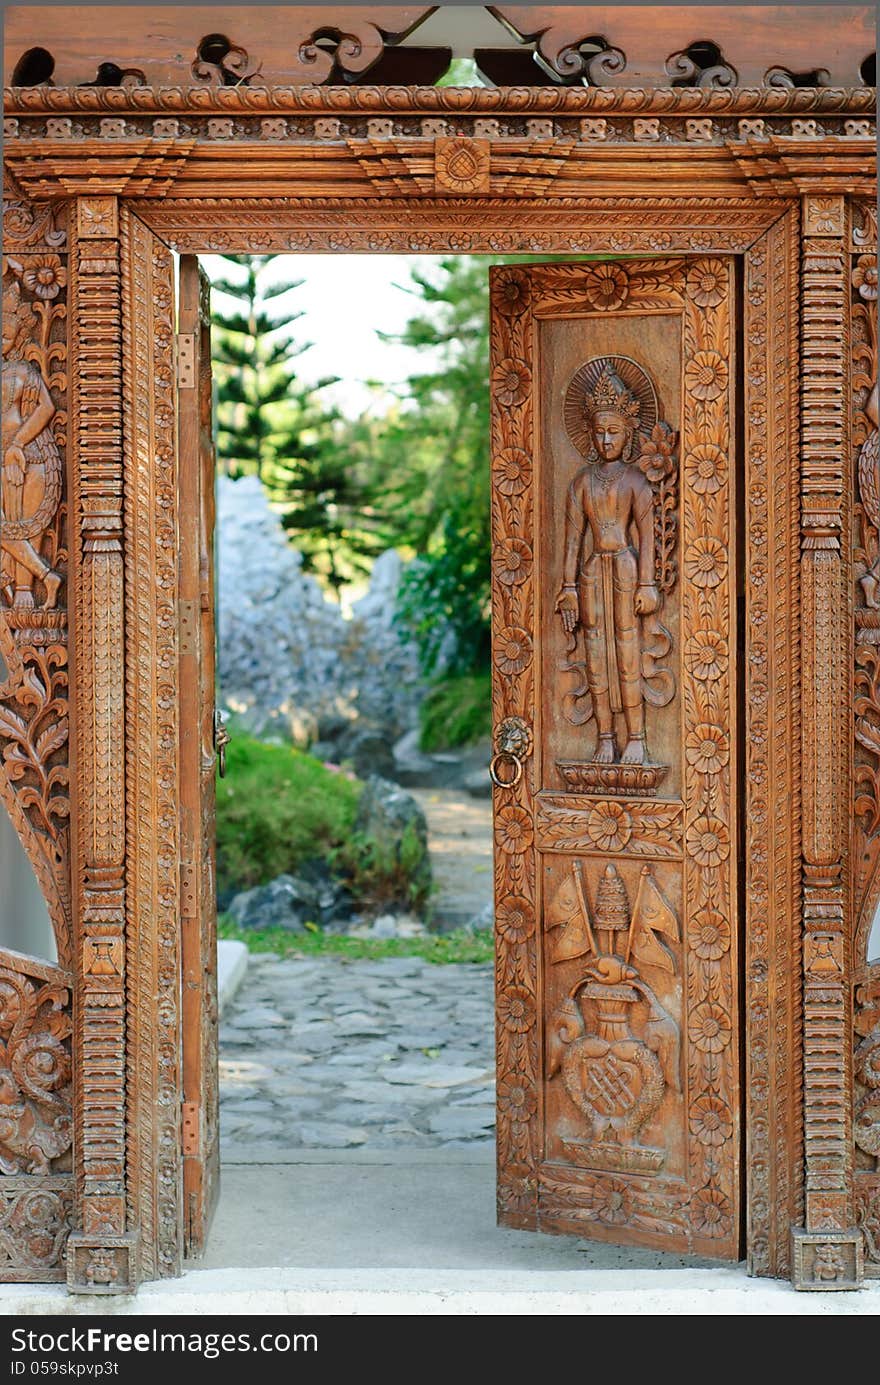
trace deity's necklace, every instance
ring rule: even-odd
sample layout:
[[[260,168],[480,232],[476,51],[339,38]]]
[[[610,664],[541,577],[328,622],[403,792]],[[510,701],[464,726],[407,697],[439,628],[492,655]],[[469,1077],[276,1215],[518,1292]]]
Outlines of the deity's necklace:
[[[624,468],[624,462],[618,461],[598,465],[595,470],[595,477],[602,492],[606,493],[612,484],[619,476]]]

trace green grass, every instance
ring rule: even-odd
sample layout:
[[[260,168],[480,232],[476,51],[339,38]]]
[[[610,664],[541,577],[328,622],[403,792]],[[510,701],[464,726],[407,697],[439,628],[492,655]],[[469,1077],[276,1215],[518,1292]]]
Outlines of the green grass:
[[[434,684],[420,707],[421,731],[420,743],[423,750],[429,752],[466,746],[491,735],[491,674],[487,672],[446,679]]]
[[[493,938],[490,931],[474,935],[460,929],[440,936],[431,934],[407,939],[369,939],[317,932],[300,935],[278,928],[262,930],[243,930],[222,914],[218,921],[218,937],[243,941],[252,953],[271,952],[285,957],[337,955],[354,959],[378,960],[393,957],[420,957],[432,963],[490,963],[494,956]]]
[[[309,859],[326,858],[346,846],[350,839],[363,784],[327,769],[320,761],[287,745],[264,742],[237,732],[227,750],[227,777],[217,784],[217,867],[219,891],[243,890],[269,881],[284,873],[295,874]]]

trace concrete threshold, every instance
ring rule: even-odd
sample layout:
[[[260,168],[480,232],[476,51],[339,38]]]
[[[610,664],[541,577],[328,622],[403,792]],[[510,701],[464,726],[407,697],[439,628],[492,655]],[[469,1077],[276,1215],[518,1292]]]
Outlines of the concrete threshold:
[[[353,1315],[403,1316],[630,1315],[876,1315],[880,1310],[880,1280],[872,1280],[862,1292],[797,1293],[785,1282],[748,1278],[744,1267],[642,1249],[617,1247],[572,1236],[544,1235],[496,1227],[493,1162],[485,1151],[395,1150],[296,1151],[255,1164],[223,1161],[220,1200],[205,1257],[178,1279],[145,1284],[135,1297],[67,1296],[64,1286],[0,1286],[0,1316],[83,1315],[178,1317],[184,1315],[264,1316]]]
[[[797,1293],[783,1282],[749,1279],[742,1267],[708,1269],[537,1271],[440,1271],[376,1268],[356,1270],[240,1269],[193,1271],[176,1280],[144,1285],[136,1296],[114,1298],[68,1297],[60,1286],[5,1286],[0,1293],[0,1314],[35,1315],[177,1316],[192,1315],[258,1316],[365,1315],[394,1316],[720,1315],[805,1316],[876,1314],[880,1311],[880,1281],[873,1281],[859,1293]]]

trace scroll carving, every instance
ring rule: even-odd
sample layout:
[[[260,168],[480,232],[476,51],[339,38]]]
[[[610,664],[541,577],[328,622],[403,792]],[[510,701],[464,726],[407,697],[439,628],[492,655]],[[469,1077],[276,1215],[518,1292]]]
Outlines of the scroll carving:
[[[71,1044],[71,976],[61,969],[12,953],[0,951],[0,1246],[0,1271],[6,1279],[61,1278],[64,1246],[69,1232],[72,1188],[71,1157],[73,1130]]]
[[[178,980],[181,968],[178,798],[178,711],[176,693],[178,670],[177,472],[174,389],[174,266],[171,251],[125,208],[121,214],[124,335],[123,374],[125,392],[136,404],[126,415],[124,437],[127,483],[125,498],[126,556],[126,804],[128,855],[128,1019],[129,1161],[137,1173],[128,1182],[128,1213],[131,1224],[141,1227],[140,1272],[145,1278],[180,1274],[183,1254],[183,1211],[177,1191],[181,1180],[179,1126],[181,1017]],[[156,574],[155,590],[149,591],[137,575],[151,568]],[[158,996],[158,1025],[154,1024],[153,996]]]
[[[0,793],[40,881],[54,927],[58,957],[63,967],[71,964],[71,904],[69,871],[68,666],[66,591],[67,565],[67,513],[65,462],[67,423],[66,231],[50,209],[8,199],[4,205],[3,344],[3,456],[0,477],[0,652],[7,670],[0,678]]]
[[[853,448],[856,466],[856,502],[854,507],[855,617],[855,668],[854,865],[855,869],[854,1000],[854,1120],[856,1217],[862,1233],[866,1273],[880,1275],[880,958],[869,956],[869,944],[880,899],[880,435],[878,431],[878,400],[876,210],[860,203],[854,219],[854,253],[851,260],[852,322]]]
[[[0,953],[0,1058],[0,1170],[4,1174],[46,1174],[69,1168],[72,1139],[70,978],[60,972],[53,980],[33,979],[24,970],[12,970],[12,956]]]

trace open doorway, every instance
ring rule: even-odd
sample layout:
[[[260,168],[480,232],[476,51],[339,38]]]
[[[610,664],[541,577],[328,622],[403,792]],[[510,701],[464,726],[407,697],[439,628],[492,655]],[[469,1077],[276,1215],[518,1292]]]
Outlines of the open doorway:
[[[494,1155],[493,948],[489,632],[490,584],[489,499],[488,260],[463,257],[376,256],[366,277],[362,257],[210,257],[203,261],[212,276],[213,437],[217,468],[216,523],[217,701],[229,735],[223,778],[215,786],[220,954],[244,943],[250,955],[246,978],[221,1017],[219,1036],[219,1124],[224,1196],[206,1264],[230,1254],[224,1209],[247,1201],[257,1163],[285,1187],[323,1170],[331,1181],[352,1163],[367,1169],[414,1157],[428,1164],[460,1161],[486,1190],[489,1226]],[[326,302],[360,296],[360,309],[342,331]],[[284,1263],[284,1249],[255,1247],[256,1263]],[[375,1188],[373,1206],[394,1193]]]
[[[387,1160],[492,1153],[495,1094],[505,1117],[504,1169],[516,1173],[516,1142],[537,1137],[526,1067],[544,1073],[546,1229],[728,1257],[737,1250],[738,1100],[735,1020],[713,1000],[734,973],[737,925],[735,823],[717,815],[736,812],[736,672],[714,654],[677,663],[681,620],[697,621],[689,651],[709,615],[733,634],[737,617],[728,567],[734,375],[725,364],[732,324],[730,265],[710,260],[692,294],[686,264],[543,265],[534,275],[507,268],[496,279],[492,382],[496,399],[492,504],[496,526],[496,576],[502,618],[497,666],[516,679],[540,648],[543,749],[520,793],[536,793],[536,819],[513,796],[534,743],[526,722],[508,715],[496,727],[496,888],[501,910],[500,1064],[515,1070],[496,1093],[473,1018],[490,1010],[488,950],[483,962],[486,996],[451,994],[464,1023],[436,1023],[448,978],[430,975],[441,955],[419,918],[370,913],[369,890],[404,884],[411,907],[429,896],[411,891],[427,826],[402,807],[409,795],[379,774],[359,785],[356,760],[324,759],[332,737],[293,700],[269,728],[269,744],[288,766],[269,795],[274,815],[292,787],[297,813],[312,812],[332,783],[358,805],[322,864],[307,858],[299,872],[232,895],[225,929],[255,927],[277,955],[264,955],[252,973],[257,992],[225,1025],[230,1142],[248,1184],[255,1164],[286,1169],[302,1164]],[[257,554],[263,591],[289,594],[294,573],[283,569],[278,522],[307,538],[298,564],[342,594],[344,565],[354,568],[394,509],[395,465],[401,465],[406,521],[416,519],[433,480],[443,507],[441,568],[475,533],[455,523],[454,458],[468,419],[445,381],[445,418],[431,417],[438,370],[417,375],[411,420],[399,404],[379,425],[319,411],[320,384],[302,389],[294,459],[261,461],[254,441],[272,438],[241,382],[244,370],[270,384],[253,331],[248,347],[227,347],[226,430],[239,493],[261,500],[262,528],[241,524],[234,547]],[[374,677],[415,646],[417,676],[438,668],[437,650],[455,650],[461,631],[437,633],[437,613],[413,621],[413,592],[478,595],[477,571],[456,583],[426,583],[437,548],[412,557],[416,578],[372,603],[395,647],[368,640]],[[425,318],[416,321],[412,345],[439,348],[479,405],[490,333],[472,363],[458,357],[468,334],[452,320],[431,340]],[[545,1053],[537,1049],[531,995],[515,949],[534,935],[532,894],[544,916]],[[254,777],[244,793],[221,791],[236,822],[229,859],[270,834],[244,827],[260,791]],[[725,1147],[723,1173],[714,1152],[692,1201],[686,1178],[691,1141]],[[685,313],[684,340],[706,342],[682,399],[681,321],[658,306]],[[679,762],[674,699],[690,684],[688,755]],[[328,636],[312,634],[301,648],[320,651],[328,684],[343,655]],[[545,399],[532,442],[530,355],[546,376]],[[696,457],[694,486],[679,493],[678,435]],[[478,456],[462,472],[470,484],[482,464],[488,500],[487,405]],[[545,318],[533,337],[522,326],[532,282]],[[373,729],[370,753],[401,759],[398,741]],[[296,396],[292,373],[281,372],[267,408]],[[253,301],[228,330],[247,336],[260,318]],[[533,561],[540,646],[529,634]],[[685,993],[686,957],[709,958]],[[692,817],[682,866],[680,798]],[[234,712],[252,715],[257,669],[253,680]],[[273,665],[284,651],[290,616],[271,644]],[[378,452],[378,505],[364,494]],[[383,825],[377,833],[360,816],[368,801]],[[507,1223],[519,1230],[535,1225],[515,1207]],[[370,680],[361,663],[352,713]],[[251,633],[261,613],[239,597]],[[532,841],[542,851],[539,883],[533,877]],[[676,1200],[663,1212],[655,1200],[660,1186]],[[377,958],[370,949],[393,942],[397,956]],[[288,850],[295,835],[289,818],[280,843]],[[706,731],[709,704],[723,728]],[[425,445],[437,472],[419,468]],[[443,297],[422,274],[430,302]]]

